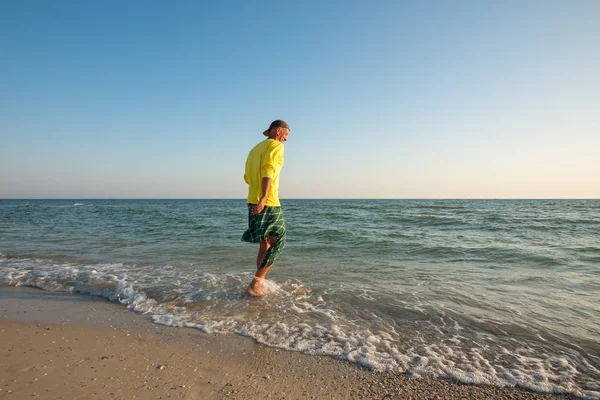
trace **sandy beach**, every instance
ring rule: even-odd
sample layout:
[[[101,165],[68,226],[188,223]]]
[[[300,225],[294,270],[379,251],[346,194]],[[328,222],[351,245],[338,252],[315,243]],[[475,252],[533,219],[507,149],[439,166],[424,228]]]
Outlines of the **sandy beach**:
[[[146,316],[134,313],[122,306],[89,296],[48,292],[27,288],[0,287],[0,339],[1,343],[0,398],[21,399],[38,398],[49,399],[98,399],[115,398],[166,399],[170,398],[195,399],[436,399],[560,399],[573,397],[534,393],[514,388],[502,388],[459,384],[441,379],[418,379],[367,370],[357,365],[327,357],[312,356],[269,348],[247,338],[231,335],[207,335],[196,329],[166,327],[155,324]]]

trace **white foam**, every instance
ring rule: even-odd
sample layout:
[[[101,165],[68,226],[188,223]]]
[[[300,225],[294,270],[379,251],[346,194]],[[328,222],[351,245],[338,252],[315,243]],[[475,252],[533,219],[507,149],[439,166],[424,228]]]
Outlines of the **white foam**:
[[[168,314],[161,315],[152,315],[153,322],[164,325],[176,327],[184,327],[186,323],[185,319],[182,315]]]
[[[444,329],[453,329],[457,334],[450,336],[443,334],[430,338],[418,335],[407,335],[404,327],[384,320],[373,314],[370,318],[379,318],[377,323],[364,321],[354,314],[352,319],[334,301],[334,292],[313,293],[300,284],[287,282],[280,284],[267,279],[262,283],[267,296],[259,301],[249,301],[241,295],[251,278],[250,274],[224,274],[184,272],[177,268],[134,268],[120,264],[105,264],[83,265],[57,264],[43,260],[3,259],[0,265],[0,284],[18,286],[32,286],[46,290],[85,293],[117,301],[138,312],[150,314],[155,323],[177,327],[193,327],[208,333],[234,333],[250,337],[266,345],[312,354],[327,355],[351,361],[379,371],[406,372],[416,376],[441,376],[467,383],[503,386],[518,386],[545,393],[570,393],[590,399],[600,399],[600,395],[592,381],[575,381],[581,373],[573,358],[566,355],[547,355],[519,343],[509,349],[493,342],[493,338],[481,338],[481,343],[470,342],[462,335],[465,328],[451,318],[441,323]],[[593,374],[599,372],[583,359],[583,368]],[[371,296],[359,292],[358,296],[368,302]],[[493,353],[486,354],[491,344],[495,345]]]
[[[264,292],[266,295],[280,293],[282,292],[282,289],[274,282],[267,279],[262,280],[262,285]]]

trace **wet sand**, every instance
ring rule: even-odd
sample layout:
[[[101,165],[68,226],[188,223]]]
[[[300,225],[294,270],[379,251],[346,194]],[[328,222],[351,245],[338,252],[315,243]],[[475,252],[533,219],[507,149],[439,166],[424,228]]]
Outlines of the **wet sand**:
[[[461,384],[438,378],[411,378],[405,375],[371,371],[354,364],[329,357],[313,356],[265,347],[250,339],[233,335],[208,335],[196,329],[167,327],[154,324],[148,316],[137,314],[118,304],[88,296],[48,292],[27,288],[0,287],[0,399],[132,399],[430,399],[563,399],[575,397],[535,393],[515,388],[502,388]]]

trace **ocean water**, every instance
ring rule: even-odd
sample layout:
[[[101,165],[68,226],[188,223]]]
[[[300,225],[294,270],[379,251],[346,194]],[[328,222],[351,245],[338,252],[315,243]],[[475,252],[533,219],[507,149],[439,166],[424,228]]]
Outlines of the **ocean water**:
[[[345,359],[382,371],[446,377],[465,382],[529,388],[535,391],[569,393],[593,399],[600,399],[600,200],[283,200],[288,236],[287,247],[267,277],[265,298],[248,300],[243,293],[253,274],[257,246],[239,241],[248,221],[244,200],[0,200],[0,284],[31,286],[47,290],[76,292],[104,297],[151,316],[156,323],[197,328],[207,332],[248,336],[269,346]]]

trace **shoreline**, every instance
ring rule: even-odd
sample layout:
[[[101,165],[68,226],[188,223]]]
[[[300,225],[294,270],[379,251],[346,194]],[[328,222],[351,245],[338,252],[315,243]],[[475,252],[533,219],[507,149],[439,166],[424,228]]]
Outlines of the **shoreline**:
[[[457,383],[441,378],[411,378],[403,374],[382,373],[366,369],[356,364],[326,356],[315,356],[267,347],[243,336],[206,334],[195,328],[174,328],[153,323],[148,316],[133,312],[124,306],[97,297],[59,292],[49,292],[32,288],[0,286],[0,341],[4,344],[0,350],[3,361],[0,367],[0,398],[22,399],[36,397],[48,399],[71,398],[216,399],[228,398],[245,399],[375,399],[431,399],[577,399],[572,395],[544,394],[521,389]]]

